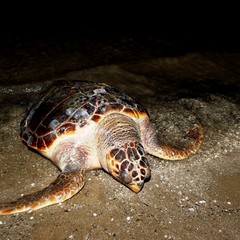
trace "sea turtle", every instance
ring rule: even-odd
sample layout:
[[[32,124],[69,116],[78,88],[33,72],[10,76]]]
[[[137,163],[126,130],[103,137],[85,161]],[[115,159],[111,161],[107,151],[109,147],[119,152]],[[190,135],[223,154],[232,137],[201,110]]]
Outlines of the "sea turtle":
[[[106,84],[87,81],[63,81],[57,81],[50,85],[40,98],[28,111],[20,126],[21,131],[20,136],[27,146],[34,149],[52,161],[61,171],[56,180],[43,190],[24,196],[13,202],[2,204],[0,211],[2,215],[34,210],[65,201],[81,190],[84,185],[84,176],[86,171],[102,168],[117,180],[137,193],[142,189],[145,181],[149,180],[151,172],[146,153],[168,160],[179,160],[187,158],[191,153],[195,153],[199,148],[203,140],[203,130],[201,126],[197,125],[190,129],[185,137],[189,145],[178,147],[174,147],[162,144],[158,141],[154,127],[145,108],[132,98],[117,89]]]

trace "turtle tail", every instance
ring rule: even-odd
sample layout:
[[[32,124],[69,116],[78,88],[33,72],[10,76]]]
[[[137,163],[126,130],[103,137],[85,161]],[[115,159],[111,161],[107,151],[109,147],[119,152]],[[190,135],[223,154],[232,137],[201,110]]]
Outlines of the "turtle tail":
[[[5,215],[17,213],[27,211],[31,211],[39,209],[54,204],[63,202],[71,197],[81,190],[84,185],[84,170],[79,170],[76,171],[63,172],[58,176],[56,180],[47,187],[39,191],[22,197],[13,202],[5,203],[0,204],[0,215]]]

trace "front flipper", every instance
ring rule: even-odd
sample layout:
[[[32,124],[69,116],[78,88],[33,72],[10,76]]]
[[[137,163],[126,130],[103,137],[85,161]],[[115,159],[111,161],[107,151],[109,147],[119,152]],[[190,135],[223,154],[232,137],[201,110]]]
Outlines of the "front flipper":
[[[81,190],[84,185],[84,180],[83,182],[84,174],[84,170],[79,170],[76,171],[63,172],[58,176],[56,180],[47,187],[37,192],[24,196],[13,202],[5,203],[0,204],[0,215],[6,215],[20,212],[36,210],[50,205],[63,202],[71,197]]]
[[[158,140],[156,136],[155,130],[149,121],[146,125],[146,129],[144,139],[144,146],[147,152],[150,154],[163,159],[170,160],[180,160],[185,159],[198,150],[203,141],[204,136],[203,132],[203,128],[199,125],[195,125],[192,129],[190,129],[184,138],[186,144],[175,147],[167,145],[161,144]]]

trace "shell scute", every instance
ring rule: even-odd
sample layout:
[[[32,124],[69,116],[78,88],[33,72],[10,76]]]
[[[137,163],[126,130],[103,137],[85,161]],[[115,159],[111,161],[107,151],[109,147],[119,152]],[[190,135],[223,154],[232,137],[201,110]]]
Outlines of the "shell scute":
[[[45,143],[42,138],[38,138],[37,147],[39,149],[45,149],[46,147]]]
[[[50,146],[54,141],[57,137],[57,136],[54,132],[50,132],[52,133],[46,135],[46,136],[43,137],[44,142],[46,146]]]
[[[96,114],[100,114],[101,115],[105,113],[107,109],[107,106],[103,105],[102,105],[98,107],[95,113]]]
[[[91,120],[97,123],[101,120],[101,116],[100,115],[96,115],[96,114],[92,116]]]
[[[38,138],[35,136],[34,135],[30,136],[27,140],[29,145],[30,145],[34,148],[38,148],[37,147]]]
[[[109,104],[109,108],[112,110],[121,111],[123,109],[123,105],[118,103],[111,103],[113,104]]]

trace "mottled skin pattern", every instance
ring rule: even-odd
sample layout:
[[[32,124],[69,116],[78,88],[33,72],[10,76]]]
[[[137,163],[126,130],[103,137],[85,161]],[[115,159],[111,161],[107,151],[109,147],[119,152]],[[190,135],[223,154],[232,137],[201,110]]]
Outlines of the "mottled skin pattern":
[[[84,185],[84,175],[86,171],[102,168],[116,179],[137,193],[141,190],[145,182],[150,179],[151,172],[146,153],[168,160],[179,160],[184,159],[198,150],[203,140],[203,132],[202,127],[197,125],[190,130],[185,137],[187,145],[179,147],[168,146],[160,143],[157,138],[155,130],[144,107],[130,97],[116,89],[102,83],[96,83],[85,81],[57,81],[48,87],[41,97],[28,111],[21,124],[21,138],[29,147],[35,149],[48,158],[60,169],[61,173],[55,181],[43,190],[24,196],[13,202],[1,204],[0,211],[2,215],[34,210],[67,200],[81,190]]]

